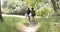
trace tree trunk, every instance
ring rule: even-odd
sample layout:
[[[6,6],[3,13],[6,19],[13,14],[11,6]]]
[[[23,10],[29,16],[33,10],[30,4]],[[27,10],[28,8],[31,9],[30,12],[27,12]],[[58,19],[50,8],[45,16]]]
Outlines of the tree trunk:
[[[51,0],[53,7],[55,12],[57,12],[58,8],[56,2],[56,0]]]
[[[51,0],[54,10],[55,11],[54,16],[60,16],[59,12],[58,11],[58,7],[56,2],[58,1],[56,0]]]
[[[0,5],[0,20],[3,21],[1,13],[1,2]]]
[[[59,10],[59,0],[57,0],[57,5]]]

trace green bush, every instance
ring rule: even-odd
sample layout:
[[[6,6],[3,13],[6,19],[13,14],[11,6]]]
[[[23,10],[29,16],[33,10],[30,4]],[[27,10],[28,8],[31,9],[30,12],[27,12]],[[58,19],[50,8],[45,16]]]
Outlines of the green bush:
[[[27,6],[23,7],[24,6],[23,4],[22,8],[19,7],[15,9],[12,13],[13,14],[24,15],[25,15],[25,14],[27,10]]]
[[[24,15],[26,12],[28,5],[27,7],[26,3],[22,2],[23,1],[16,0],[16,2],[11,0],[12,1],[8,1],[6,0],[2,6],[2,13],[5,14],[13,14]],[[6,6],[5,7],[5,5],[6,5]],[[17,8],[18,7],[20,8]]]
[[[45,8],[41,9],[40,11],[40,9],[37,11],[36,12],[37,16],[40,16],[45,17],[51,15],[53,13],[53,9],[49,8]]]
[[[9,9],[2,9],[2,13],[5,14],[10,14],[12,11],[12,9],[8,10]]]

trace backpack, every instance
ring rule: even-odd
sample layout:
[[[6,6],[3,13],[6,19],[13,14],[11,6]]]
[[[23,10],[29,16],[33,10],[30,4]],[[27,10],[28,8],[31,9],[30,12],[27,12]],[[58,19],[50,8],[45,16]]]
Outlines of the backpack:
[[[31,11],[32,16],[35,16],[35,11]]]

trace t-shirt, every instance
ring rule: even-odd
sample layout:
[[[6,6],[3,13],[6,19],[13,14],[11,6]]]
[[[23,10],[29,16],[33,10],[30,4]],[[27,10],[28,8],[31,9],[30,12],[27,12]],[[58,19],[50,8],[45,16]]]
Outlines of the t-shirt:
[[[31,11],[32,16],[35,16],[35,11],[33,11],[35,10]]]
[[[29,15],[31,11],[29,10],[27,10],[27,14]]]

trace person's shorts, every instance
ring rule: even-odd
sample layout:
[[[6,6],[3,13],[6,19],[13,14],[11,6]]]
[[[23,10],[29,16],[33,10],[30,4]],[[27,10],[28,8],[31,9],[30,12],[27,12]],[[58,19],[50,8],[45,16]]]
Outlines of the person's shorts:
[[[31,15],[33,17],[36,15]]]

